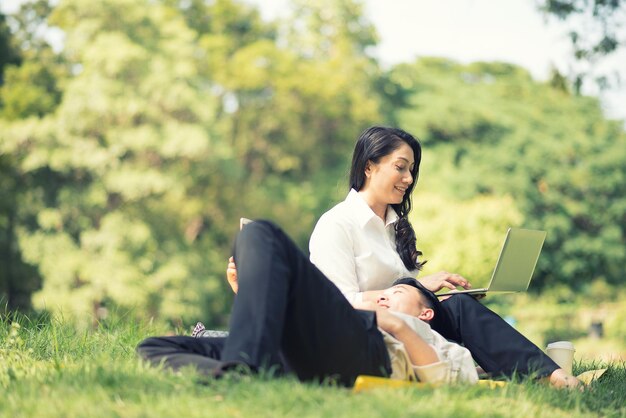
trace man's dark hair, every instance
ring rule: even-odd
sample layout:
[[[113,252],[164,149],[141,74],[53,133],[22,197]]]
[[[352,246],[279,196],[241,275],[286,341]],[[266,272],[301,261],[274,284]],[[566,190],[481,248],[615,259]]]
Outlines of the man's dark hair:
[[[414,287],[424,296],[423,301],[425,306],[433,310],[434,316],[430,323],[432,328],[442,329],[438,327],[443,324],[444,319],[443,310],[440,302],[434,293],[423,286],[420,282],[413,278],[409,277],[405,277],[395,280],[391,286],[402,285],[406,285]]]

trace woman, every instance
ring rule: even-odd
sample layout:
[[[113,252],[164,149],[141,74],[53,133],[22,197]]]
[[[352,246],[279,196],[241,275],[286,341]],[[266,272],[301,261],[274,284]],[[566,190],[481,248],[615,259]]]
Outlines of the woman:
[[[422,253],[416,249],[415,233],[407,218],[411,208],[411,194],[418,175],[421,156],[421,148],[417,140],[409,134],[399,129],[372,127],[363,132],[355,147],[350,174],[350,192],[345,200],[323,215],[317,223],[310,240],[311,261],[334,282],[351,302],[376,300],[380,289],[384,289],[397,277],[416,276],[423,263],[417,259]],[[457,286],[470,287],[469,283],[460,275],[443,272],[419,279],[423,285],[434,292],[446,287],[454,290]]]
[[[415,276],[424,263],[418,259],[422,254],[416,247],[415,233],[407,217],[411,209],[411,194],[418,176],[422,150],[417,140],[406,132],[399,129],[375,126],[364,131],[359,138],[354,149],[349,181],[351,190],[345,200],[324,214],[317,223],[310,240],[310,257],[312,262],[332,281],[353,304],[376,300],[381,290],[387,287],[398,277]],[[442,315],[431,323],[432,327],[446,338],[464,345],[469,349],[477,363],[489,374],[510,376],[516,372],[523,375],[536,373],[540,376],[550,376],[550,381],[557,386],[576,386],[579,382],[567,374],[538,348],[494,313],[469,295],[455,295],[441,302]],[[442,272],[418,279],[432,293],[445,287],[453,289],[459,286],[470,288],[470,283],[460,275]]]

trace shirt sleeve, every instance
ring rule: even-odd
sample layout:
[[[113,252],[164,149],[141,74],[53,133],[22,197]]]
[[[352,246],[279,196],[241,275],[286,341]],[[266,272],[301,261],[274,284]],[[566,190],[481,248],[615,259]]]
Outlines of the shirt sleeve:
[[[434,346],[438,349],[441,354],[442,358],[446,359],[450,364],[450,382],[456,382],[475,383],[478,381],[478,377],[473,359],[470,352],[467,348],[453,342],[447,340],[442,336],[433,330]]]
[[[309,242],[310,260],[327,278],[333,282],[351,303],[362,301],[362,294],[359,289],[352,235],[346,230],[346,226],[340,222],[327,216],[322,216],[314,229]]]
[[[419,380],[419,381],[429,383],[448,383],[450,380],[450,376],[451,366],[450,361],[442,361],[423,366],[417,366],[413,365],[413,369]]]

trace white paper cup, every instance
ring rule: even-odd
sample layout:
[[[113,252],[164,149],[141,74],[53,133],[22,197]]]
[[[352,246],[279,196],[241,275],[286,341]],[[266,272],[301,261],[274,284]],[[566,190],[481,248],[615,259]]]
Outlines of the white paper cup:
[[[571,342],[567,341],[559,341],[548,344],[546,351],[548,356],[564,370],[571,375],[572,371],[573,359],[575,351],[574,346]]]

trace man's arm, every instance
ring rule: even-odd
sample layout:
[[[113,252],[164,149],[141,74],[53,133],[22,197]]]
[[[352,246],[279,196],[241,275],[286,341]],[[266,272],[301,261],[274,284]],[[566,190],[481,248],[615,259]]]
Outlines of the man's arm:
[[[352,304],[358,309],[372,310],[376,312],[378,327],[390,334],[403,344],[411,362],[415,366],[424,366],[440,362],[440,360],[433,347],[425,341],[400,318],[392,314],[386,309],[378,307],[374,302],[363,302]]]
[[[450,361],[440,359],[434,348],[421,337],[403,320],[384,310],[378,309],[377,314],[378,324],[381,328],[392,335],[398,340],[403,343],[405,350],[413,366],[413,370],[420,381],[431,383],[446,383],[450,381]]]
[[[385,309],[376,309],[378,326],[398,340],[403,344],[411,362],[415,366],[424,366],[440,362],[439,358],[433,347],[426,342],[401,319],[392,314]]]

